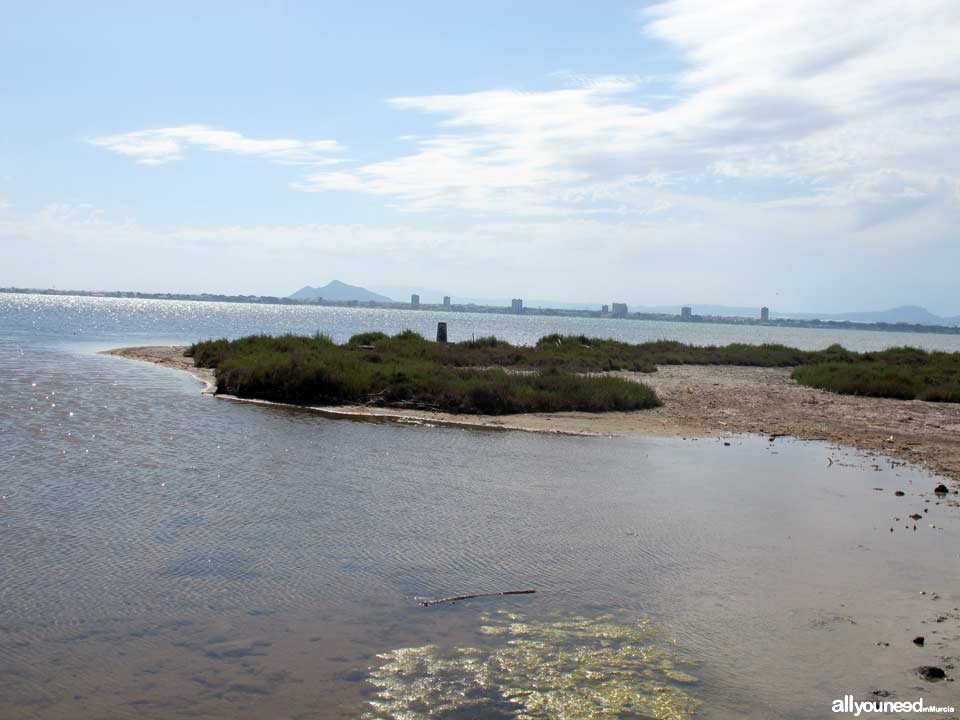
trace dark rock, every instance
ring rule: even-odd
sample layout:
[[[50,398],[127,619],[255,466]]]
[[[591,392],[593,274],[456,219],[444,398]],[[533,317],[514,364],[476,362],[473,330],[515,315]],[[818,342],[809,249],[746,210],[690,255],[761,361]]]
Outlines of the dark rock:
[[[947,494],[948,492],[948,488],[943,484],[939,484],[934,490],[935,493],[940,494]]]
[[[902,491],[899,490],[894,492],[895,496],[901,497],[905,495],[906,494]]]
[[[945,672],[942,668],[935,666],[921,666],[916,669],[917,674],[923,679],[929,681],[935,681],[944,679],[946,676]]]
[[[915,513],[908,516],[912,519],[916,521],[922,519],[922,515],[918,514],[919,513]]]
[[[918,636],[913,639],[913,643],[916,645],[920,646],[924,646],[925,640],[923,636]]]
[[[337,675],[338,679],[348,682],[359,682],[364,680],[368,677],[366,671],[359,669],[353,669],[353,670],[342,672]]]

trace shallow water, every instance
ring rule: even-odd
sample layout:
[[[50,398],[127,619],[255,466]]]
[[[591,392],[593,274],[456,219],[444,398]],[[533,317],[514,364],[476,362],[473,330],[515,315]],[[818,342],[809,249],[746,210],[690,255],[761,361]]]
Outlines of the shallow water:
[[[958,703],[951,683],[923,684],[911,669],[957,653],[959,596],[957,509],[928,495],[935,482],[923,472],[825,445],[750,437],[732,440],[601,439],[354,423],[201,396],[197,381],[181,373],[92,353],[97,346],[129,344],[144,336],[92,314],[80,343],[56,334],[57,321],[41,313],[34,335],[22,316],[0,316],[8,331],[0,345],[0,718],[347,718],[399,712],[404,703],[427,697],[440,717],[560,717],[556,705],[544,708],[544,684],[557,683],[550,701],[582,709],[584,681],[563,688],[561,680],[576,668],[602,668],[591,703],[624,716],[821,718],[835,698],[886,688],[901,698]],[[418,599],[529,587],[539,592],[421,609]],[[163,337],[192,332],[182,317],[141,331]],[[928,639],[923,649],[910,642],[919,633]],[[466,696],[474,704],[465,709],[451,703]],[[914,532],[910,512],[924,515]]]

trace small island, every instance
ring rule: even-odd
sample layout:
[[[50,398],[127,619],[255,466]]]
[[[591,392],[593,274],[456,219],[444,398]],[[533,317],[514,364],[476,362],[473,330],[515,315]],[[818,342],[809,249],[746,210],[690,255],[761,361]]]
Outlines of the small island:
[[[530,348],[515,346],[492,337],[454,343],[430,342],[417,333],[407,331],[391,336],[378,332],[358,334],[340,346],[327,335],[250,336],[234,340],[218,340],[196,343],[186,351],[198,367],[215,369],[217,393],[298,405],[364,405],[432,410],[457,414],[503,415],[520,413],[574,411],[594,412],[642,410],[662,405],[655,392],[646,384],[596,371],[618,369],[626,362],[634,369],[652,370],[656,367],[621,357],[629,346],[609,341],[547,337]]]
[[[408,331],[391,336],[378,332],[360,334],[339,345],[326,336],[255,336],[199,342],[191,346],[120,348],[106,354],[146,361],[194,374],[220,397],[297,406],[337,418],[582,435],[703,437],[728,438],[744,433],[831,441],[925,465],[929,470],[960,479],[960,353],[928,352],[907,347],[859,354],[836,345],[813,352],[777,345],[694,346],[668,340],[636,344],[581,336],[548,335],[531,346],[517,346],[492,337],[452,343],[433,342]]]
[[[835,345],[821,351],[806,351],[775,344],[757,345],[696,346],[670,341],[629,344],[609,339],[556,335],[543,336],[534,346],[516,346],[493,337],[451,343],[430,341],[410,330],[391,336],[378,332],[358,334],[340,346],[325,334],[269,336],[262,335],[198,342],[185,352],[198,367],[214,369],[218,393],[301,405],[352,404],[428,409],[454,413],[499,415],[532,412],[641,410],[662,405],[655,392],[643,382],[610,374],[621,370],[652,374],[661,365],[725,365],[763,367],[795,367],[792,376],[799,383],[842,394],[960,403],[960,354],[925,351],[906,347],[861,354]]]

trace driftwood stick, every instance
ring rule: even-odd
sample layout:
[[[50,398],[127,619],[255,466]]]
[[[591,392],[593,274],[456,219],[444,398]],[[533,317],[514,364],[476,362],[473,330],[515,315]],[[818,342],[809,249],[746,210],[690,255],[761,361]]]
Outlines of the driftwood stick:
[[[533,594],[537,590],[529,589],[517,590],[489,593],[474,594],[454,596],[435,600],[422,601],[418,604],[424,607],[428,607],[440,604],[453,603],[457,601],[478,598],[499,596],[527,594]]]

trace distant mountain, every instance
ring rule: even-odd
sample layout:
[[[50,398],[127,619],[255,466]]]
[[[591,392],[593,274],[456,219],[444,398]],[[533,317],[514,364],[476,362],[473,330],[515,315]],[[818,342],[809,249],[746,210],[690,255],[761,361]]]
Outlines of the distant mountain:
[[[813,319],[875,323],[904,323],[930,325],[955,325],[959,320],[955,317],[942,317],[931,313],[925,308],[918,306],[900,306],[885,310],[827,314],[803,313],[775,313],[775,317],[790,317],[800,319]]]
[[[960,316],[952,317],[944,317],[938,316],[919,306],[901,306],[885,310],[836,313],[786,312],[771,309],[771,318],[783,318],[805,320],[843,321],[873,323],[902,323],[932,325],[960,325]],[[690,304],[694,315],[734,317],[759,317],[760,308]],[[680,306],[659,306],[651,307],[631,306],[630,311],[679,314]]]
[[[322,287],[305,286],[288,297],[297,300],[312,300],[320,298],[332,301],[358,301],[393,302],[391,298],[370,291],[362,287],[349,285],[339,281],[335,280]]]

